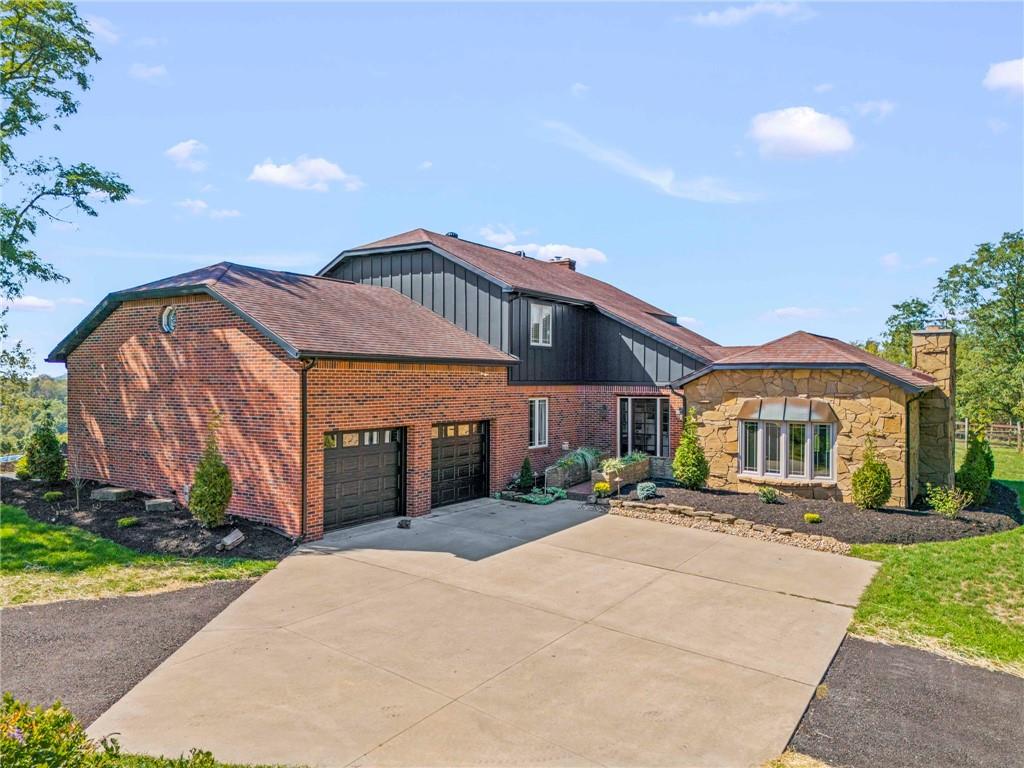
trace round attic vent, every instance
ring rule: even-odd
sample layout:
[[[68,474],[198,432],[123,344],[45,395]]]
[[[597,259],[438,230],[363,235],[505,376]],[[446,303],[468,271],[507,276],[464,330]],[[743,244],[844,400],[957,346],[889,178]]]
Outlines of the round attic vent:
[[[163,309],[160,322],[162,330],[167,333],[173,332],[176,326],[176,308],[169,306]]]

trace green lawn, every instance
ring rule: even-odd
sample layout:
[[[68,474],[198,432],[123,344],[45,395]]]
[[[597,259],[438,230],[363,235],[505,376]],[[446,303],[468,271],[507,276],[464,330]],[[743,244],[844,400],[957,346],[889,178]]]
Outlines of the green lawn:
[[[53,525],[33,520],[20,508],[2,504],[0,513],[0,606],[51,602],[68,599],[105,597],[130,593],[165,591],[210,581],[259,577],[277,565],[274,561],[206,558],[182,558],[166,555],[144,555],[76,527]]]
[[[1009,448],[994,448],[993,452],[996,460],[994,476],[993,478],[1014,489],[1017,493],[1020,506],[1024,510],[1024,453],[1019,453]]]
[[[881,562],[881,568],[864,594],[850,629],[852,633],[919,647],[1008,671],[1024,676],[1024,526],[1011,531],[957,541],[903,545],[854,545],[851,555]]]

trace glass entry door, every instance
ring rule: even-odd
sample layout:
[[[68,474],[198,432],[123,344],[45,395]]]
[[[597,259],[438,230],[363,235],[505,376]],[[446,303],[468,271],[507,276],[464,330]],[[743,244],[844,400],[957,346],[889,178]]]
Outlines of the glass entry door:
[[[654,456],[667,456],[669,449],[669,403],[667,398],[636,398],[624,397],[619,399],[619,456],[634,452],[642,452]]]

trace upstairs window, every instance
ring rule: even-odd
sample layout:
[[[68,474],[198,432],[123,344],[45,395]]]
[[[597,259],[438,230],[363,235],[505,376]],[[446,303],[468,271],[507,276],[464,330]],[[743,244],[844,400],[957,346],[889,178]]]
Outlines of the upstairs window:
[[[530,345],[535,346],[551,347],[552,343],[553,306],[549,304],[541,304],[530,302]]]

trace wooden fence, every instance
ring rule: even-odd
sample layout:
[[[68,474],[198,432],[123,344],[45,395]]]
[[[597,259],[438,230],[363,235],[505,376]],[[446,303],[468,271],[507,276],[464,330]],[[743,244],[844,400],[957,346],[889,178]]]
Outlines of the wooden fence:
[[[1024,451],[1024,426],[1019,422],[1015,424],[991,424],[984,431],[986,437],[992,446],[1014,448],[1019,452]],[[967,419],[957,421],[955,427],[955,440],[965,442],[970,430],[970,423]]]

